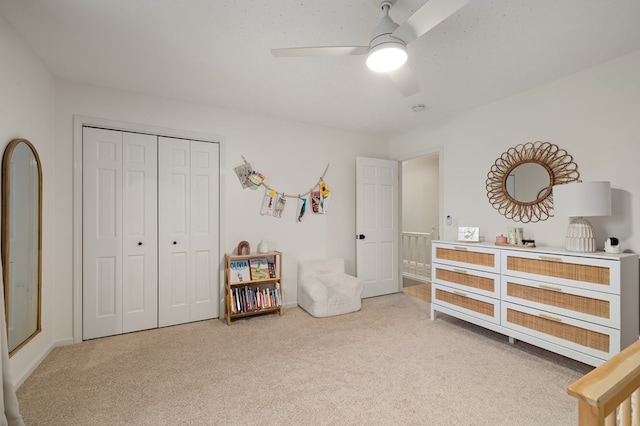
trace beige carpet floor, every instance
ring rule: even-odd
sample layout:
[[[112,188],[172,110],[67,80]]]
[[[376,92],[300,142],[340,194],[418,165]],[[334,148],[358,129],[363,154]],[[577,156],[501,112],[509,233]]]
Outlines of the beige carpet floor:
[[[431,304],[431,283],[421,283],[419,284],[410,286],[402,288],[402,292],[407,295],[414,297],[427,302]]]
[[[18,390],[20,406],[27,425],[394,425],[577,425],[577,402],[566,393],[566,386],[591,369],[587,366],[520,343],[511,346],[504,337],[445,316],[431,322],[427,303],[401,293],[364,300],[361,312],[317,320],[298,308],[287,309],[283,316],[267,315],[238,320],[228,326],[219,319],[94,340],[55,349]]]

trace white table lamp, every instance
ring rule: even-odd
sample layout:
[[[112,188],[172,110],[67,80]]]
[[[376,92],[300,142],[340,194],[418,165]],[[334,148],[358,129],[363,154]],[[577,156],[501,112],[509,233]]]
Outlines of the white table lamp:
[[[573,182],[566,184],[553,186],[553,199],[555,216],[564,216],[573,218],[567,230],[565,245],[566,251],[579,252],[596,252],[594,227],[583,217],[606,216],[611,216],[611,195],[610,182]]]

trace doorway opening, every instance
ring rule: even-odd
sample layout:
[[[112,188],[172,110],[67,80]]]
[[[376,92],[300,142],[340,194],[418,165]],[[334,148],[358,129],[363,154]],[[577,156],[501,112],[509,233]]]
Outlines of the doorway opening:
[[[402,238],[401,245],[402,291],[406,294],[431,303],[431,241],[438,239],[439,234],[438,230],[440,206],[440,153],[436,153],[408,159],[402,162]]]

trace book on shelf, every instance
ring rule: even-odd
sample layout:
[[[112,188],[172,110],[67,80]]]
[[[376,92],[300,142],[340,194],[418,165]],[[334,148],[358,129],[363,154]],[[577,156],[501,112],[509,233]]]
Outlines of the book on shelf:
[[[234,296],[233,300],[233,304],[235,309],[235,313],[241,312],[241,307],[239,301],[239,297],[238,288],[234,288],[233,295]]]
[[[268,262],[268,268],[269,276],[270,278],[274,278],[276,277],[275,264],[272,262]]]
[[[250,281],[251,279],[251,275],[249,263],[245,258],[241,260],[234,260],[230,261],[229,267],[230,271],[230,283],[236,283]]]
[[[270,278],[267,259],[265,258],[252,258],[249,263],[250,264],[251,278],[253,280],[257,280],[266,279]]]
[[[279,288],[263,287],[253,287],[246,286],[242,287],[235,287],[232,292],[232,313],[245,313],[259,311],[266,309],[279,307],[281,304]]]
[[[246,289],[243,289],[242,292],[242,298],[243,308],[243,312],[247,312],[248,310],[248,306],[247,293]]]

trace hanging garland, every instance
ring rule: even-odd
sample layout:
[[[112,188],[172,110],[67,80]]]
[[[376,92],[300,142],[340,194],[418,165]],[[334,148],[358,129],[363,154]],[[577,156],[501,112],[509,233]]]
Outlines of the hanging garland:
[[[311,210],[313,214],[327,214],[329,205],[330,196],[330,192],[326,186],[324,179],[329,167],[329,163],[315,185],[309,191],[295,195],[286,194],[276,190],[267,184],[263,175],[253,168],[243,155],[241,155],[244,164],[235,168],[234,169],[243,188],[247,188],[256,189],[261,186],[265,188],[265,192],[259,214],[281,218],[286,204],[287,198],[294,198],[298,200],[296,221],[300,222],[305,218],[308,211],[307,205],[309,204],[307,196],[310,198]]]

